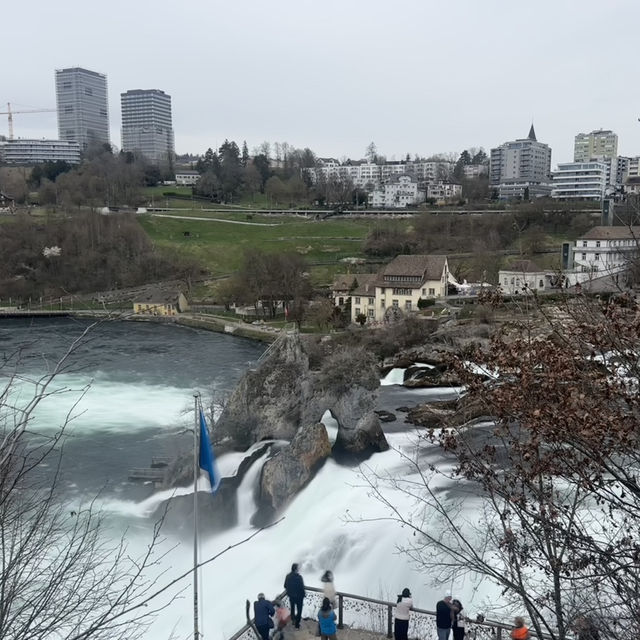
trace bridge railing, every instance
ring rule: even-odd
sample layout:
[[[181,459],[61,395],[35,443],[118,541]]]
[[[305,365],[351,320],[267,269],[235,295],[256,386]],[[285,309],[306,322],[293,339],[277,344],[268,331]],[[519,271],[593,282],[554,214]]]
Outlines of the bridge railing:
[[[348,627],[363,630],[392,638],[395,603],[353,594],[338,592],[336,609],[338,628]],[[481,622],[465,620],[465,638],[472,640],[507,640],[510,636],[511,625],[496,621],[486,620]],[[411,614],[408,633],[408,638],[437,638],[435,611],[413,608]],[[323,598],[323,589],[306,586],[306,595],[303,607],[303,616],[309,617],[315,620]],[[236,632],[229,640],[256,640],[257,634],[252,620]],[[284,592],[276,598],[289,607],[289,600]],[[535,631],[531,630],[531,636],[536,637]]]

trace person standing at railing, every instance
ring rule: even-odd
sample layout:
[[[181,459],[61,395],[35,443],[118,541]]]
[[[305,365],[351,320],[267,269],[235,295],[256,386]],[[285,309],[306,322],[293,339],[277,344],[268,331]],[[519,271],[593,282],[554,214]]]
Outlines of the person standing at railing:
[[[410,590],[408,588],[404,588],[402,592],[398,597],[395,610],[394,629],[394,636],[395,640],[408,640],[408,628],[410,616],[410,611],[413,607],[413,603]]]
[[[282,640],[284,637],[284,630],[291,619],[290,610],[286,607],[284,607],[280,601],[278,600],[273,602],[275,609],[275,630],[271,640]]]
[[[321,640],[336,640],[336,635],[337,631],[336,626],[336,615],[331,606],[329,598],[325,597],[323,600],[322,606],[318,613],[318,619],[319,623]]]
[[[452,610],[451,606],[452,602],[452,597],[448,594],[442,600],[437,602],[436,607],[436,623],[438,640],[449,640],[450,631],[452,626]]]
[[[320,579],[323,584],[323,596],[329,599],[331,603],[332,608],[335,609],[336,607],[336,598],[337,594],[334,583],[334,578],[333,574],[330,570],[326,570]]]
[[[264,593],[259,593],[257,599],[254,603],[254,611],[255,625],[258,632],[263,640],[269,640],[269,630],[274,627],[274,623],[271,617],[275,614],[275,610],[271,602],[265,599]]]
[[[459,599],[453,599],[451,608],[452,614],[452,624],[453,640],[463,640],[465,633],[465,622],[461,613],[463,609],[463,606]]]
[[[300,623],[302,615],[302,609],[305,593],[304,581],[298,570],[298,564],[294,563],[291,568],[291,572],[286,577],[284,583],[284,587],[289,598],[291,606],[291,612],[293,623],[296,628],[300,628]]]
[[[529,640],[531,636],[527,627],[525,626],[523,617],[517,616],[514,620],[514,628],[510,635],[513,640]]]

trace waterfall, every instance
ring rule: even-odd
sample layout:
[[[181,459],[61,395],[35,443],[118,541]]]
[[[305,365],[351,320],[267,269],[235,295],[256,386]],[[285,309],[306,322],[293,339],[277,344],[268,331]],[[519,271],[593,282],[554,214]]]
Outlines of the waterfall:
[[[404,376],[406,369],[404,368],[392,368],[387,374],[380,382],[380,386],[397,385],[402,385],[404,382]]]
[[[251,518],[255,512],[257,508],[255,497],[256,488],[262,468],[269,454],[268,451],[252,464],[245,474],[237,490],[237,518],[239,527],[249,527]]]

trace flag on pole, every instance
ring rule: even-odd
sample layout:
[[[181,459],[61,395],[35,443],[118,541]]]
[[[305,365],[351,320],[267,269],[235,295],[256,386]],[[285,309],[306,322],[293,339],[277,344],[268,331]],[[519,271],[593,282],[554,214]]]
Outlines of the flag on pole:
[[[209,477],[212,494],[216,492],[220,483],[220,477],[218,471],[212,446],[210,442],[206,421],[201,407],[200,410],[200,437],[199,460],[199,468],[207,472]]]

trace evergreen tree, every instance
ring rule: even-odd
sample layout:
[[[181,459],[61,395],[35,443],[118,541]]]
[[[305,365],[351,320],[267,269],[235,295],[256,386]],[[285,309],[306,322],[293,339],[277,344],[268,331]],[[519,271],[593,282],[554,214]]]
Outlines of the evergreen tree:
[[[242,153],[241,164],[243,167],[247,167],[249,163],[250,158],[249,156],[249,152],[246,140],[243,143],[242,149]]]

